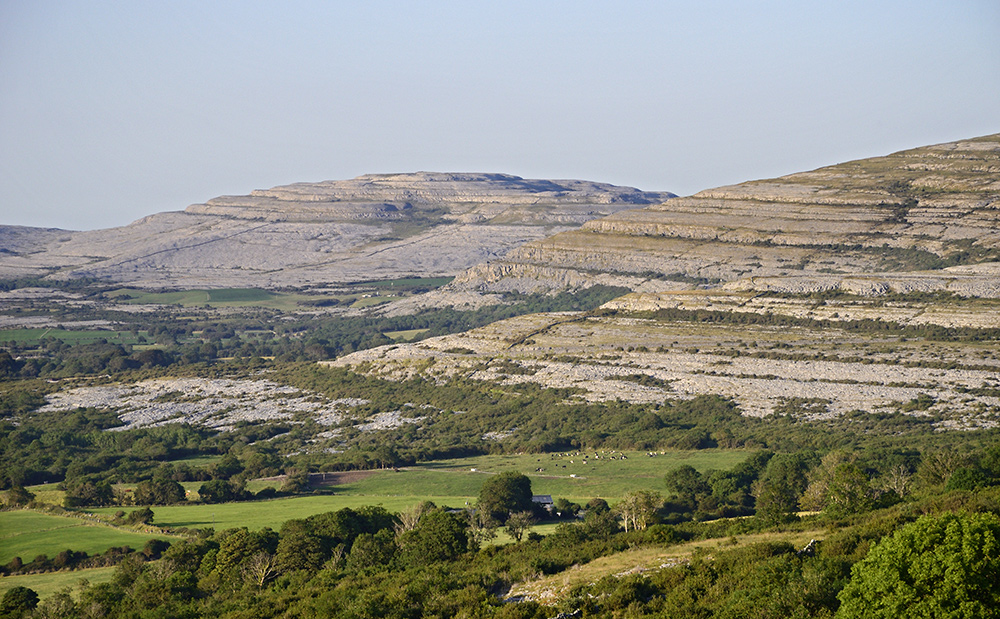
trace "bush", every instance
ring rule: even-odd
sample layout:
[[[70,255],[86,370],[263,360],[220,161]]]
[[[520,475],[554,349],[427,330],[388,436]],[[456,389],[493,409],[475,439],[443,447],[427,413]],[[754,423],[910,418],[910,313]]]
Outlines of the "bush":
[[[993,514],[976,514],[958,513],[923,517],[875,545],[866,557],[852,568],[851,580],[838,596],[842,603],[836,617],[978,617],[983,618],[1000,617],[1000,545],[1000,518]]]

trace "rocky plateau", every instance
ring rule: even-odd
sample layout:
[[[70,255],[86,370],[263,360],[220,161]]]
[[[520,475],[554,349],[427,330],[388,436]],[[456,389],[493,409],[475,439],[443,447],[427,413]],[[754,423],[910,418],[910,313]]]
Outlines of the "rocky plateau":
[[[581,181],[531,180],[504,174],[425,173],[368,175],[350,180],[295,184],[255,191],[246,196],[224,196],[174,212],[151,215],[124,227],[82,232],[7,226],[0,226],[0,277],[90,278],[145,288],[217,288],[238,287],[281,288],[413,277],[451,276],[486,260],[499,258],[519,245],[578,227],[591,219],[669,199],[673,194]]]
[[[885,156],[849,162],[777,178],[718,188],[593,220],[578,228],[525,244],[504,256],[473,267],[454,281],[452,288],[489,292],[516,291],[524,292],[583,287],[597,283],[624,286],[638,292],[658,292],[726,284],[744,290],[800,292],[818,288],[868,288],[873,295],[883,290],[944,290],[967,296],[998,296],[997,280],[1000,258],[1000,134],[913,149]]]

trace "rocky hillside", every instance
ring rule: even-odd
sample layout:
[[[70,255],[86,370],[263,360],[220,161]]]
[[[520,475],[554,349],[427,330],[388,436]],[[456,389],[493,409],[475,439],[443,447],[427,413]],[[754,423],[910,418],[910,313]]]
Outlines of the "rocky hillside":
[[[499,260],[473,268],[436,294],[542,291],[605,284],[630,287],[634,292],[611,301],[597,311],[522,316],[463,333],[356,352],[329,363],[392,379],[418,376],[442,382],[457,378],[490,381],[514,388],[524,382],[574,390],[573,398],[597,401],[655,402],[712,393],[734,399],[745,414],[814,419],[848,418],[862,425],[909,417],[941,430],[995,427],[1000,416],[1000,359],[995,342],[1000,335],[1000,139],[999,135],[911,150],[774,179],[715,189],[591,221],[580,228],[524,245]]]
[[[503,174],[418,173],[362,176],[351,180],[296,184],[255,191],[248,196],[224,196],[178,211],[154,215],[120,228],[83,232],[0,226],[0,278],[30,275],[63,278],[91,277],[135,286],[155,288],[286,287],[381,279],[454,275],[483,261],[498,258],[522,244],[575,228],[589,220],[668,199],[674,195],[583,181],[530,180]]]
[[[714,189],[592,221],[580,228],[527,244],[500,259],[475,267],[455,281],[455,287],[485,291],[534,291],[577,287],[597,283],[627,286],[636,291],[655,292],[740,281],[738,288],[797,291],[840,286],[841,279],[890,273],[879,285],[891,286],[899,273],[934,271],[935,277],[916,280],[917,289],[977,290],[978,264],[1000,261],[1000,134],[985,137],[913,149],[881,157],[850,162],[769,180],[755,181]],[[963,282],[953,287],[952,275],[961,275]],[[995,282],[995,270],[980,277]]]

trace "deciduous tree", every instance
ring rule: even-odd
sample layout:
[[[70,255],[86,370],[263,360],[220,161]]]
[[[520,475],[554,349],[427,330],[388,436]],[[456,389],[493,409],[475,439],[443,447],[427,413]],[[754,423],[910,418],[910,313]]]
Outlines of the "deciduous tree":
[[[992,514],[975,514],[957,513],[934,517],[926,516],[906,526],[874,546],[866,558],[854,565],[850,581],[838,596],[841,602],[837,618],[865,618],[932,617],[983,618],[1000,617],[1000,528],[1000,518]]]
[[[514,472],[505,472],[487,478],[481,487],[477,507],[486,513],[494,520],[504,524],[511,513],[530,511],[532,507],[532,498],[531,481],[526,475]]]

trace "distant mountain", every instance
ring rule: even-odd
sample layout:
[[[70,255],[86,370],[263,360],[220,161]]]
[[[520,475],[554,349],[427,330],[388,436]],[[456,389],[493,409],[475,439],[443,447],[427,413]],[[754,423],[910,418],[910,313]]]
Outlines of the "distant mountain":
[[[534,291],[586,287],[597,283],[624,286],[639,292],[652,292],[725,285],[745,290],[806,291],[841,287],[849,289],[950,290],[971,296],[996,296],[998,268],[985,264],[1000,262],[1000,134],[909,150],[882,157],[854,161],[787,176],[714,189],[594,220],[575,230],[525,244],[503,257],[472,268],[453,283],[452,288],[483,292]]]
[[[295,287],[394,278],[454,275],[484,261],[499,258],[519,245],[581,226],[585,221],[672,198],[672,194],[577,180],[530,180],[503,174],[420,173],[363,176],[351,180],[296,184],[255,191],[247,196],[224,196],[174,212],[152,215],[124,227],[84,232],[0,226],[0,278],[32,275],[66,279],[87,277],[146,288]]]

